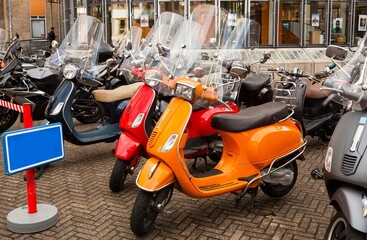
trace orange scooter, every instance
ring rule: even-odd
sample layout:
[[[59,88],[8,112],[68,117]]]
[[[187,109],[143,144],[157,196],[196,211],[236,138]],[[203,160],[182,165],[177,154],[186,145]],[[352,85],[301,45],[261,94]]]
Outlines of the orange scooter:
[[[175,188],[191,197],[201,198],[210,197],[226,193],[236,193],[241,197],[250,190],[255,191],[259,186],[268,195],[272,197],[280,197],[290,192],[296,181],[298,168],[295,160],[300,159],[307,141],[303,139],[300,124],[289,116],[287,105],[280,102],[271,102],[242,110],[237,114],[219,114],[213,117],[212,122],[213,127],[217,129],[223,141],[223,151],[222,158],[215,167],[207,172],[199,174],[191,174],[184,158],[184,149],[188,134],[185,130],[192,111],[192,104],[199,100],[206,100],[212,103],[218,98],[218,92],[197,81],[187,78],[177,78],[173,84],[176,97],[172,99],[156,125],[148,141],[147,150],[151,157],[147,160],[138,176],[136,183],[141,190],[136,199],[131,215],[130,224],[132,230],[136,235],[141,236],[152,230],[154,221],[158,215],[168,203]]]
[[[223,150],[221,159],[213,169],[203,173],[191,173],[184,157],[184,150],[188,137],[187,126],[194,107],[208,107],[218,104],[226,104],[223,100],[227,96],[237,93],[235,78],[230,78],[241,72],[241,68],[233,67],[230,73],[221,72],[225,55],[228,51],[219,54],[218,68],[210,68],[214,71],[203,77],[178,77],[173,79],[163,75],[160,84],[169,83],[170,91],[166,91],[174,95],[156,124],[149,138],[146,150],[150,156],[139,173],[136,182],[140,190],[138,194],[131,214],[130,225],[132,231],[138,236],[142,236],[151,231],[158,215],[168,203],[175,188],[191,197],[200,198],[210,197],[228,193],[238,194],[237,204],[247,192],[254,197],[259,187],[268,195],[272,197],[281,197],[290,192],[296,182],[298,171],[296,159],[303,159],[302,155],[305,149],[306,141],[303,137],[300,123],[290,117],[291,113],[285,103],[277,102],[271,102],[241,110],[237,113],[222,113],[214,115],[211,124],[218,131],[223,143]],[[232,44],[245,39],[247,35],[242,33],[237,36],[229,36],[228,43]],[[248,28],[251,22],[247,20],[243,20],[244,31]],[[233,30],[233,35],[242,32]],[[232,47],[227,45],[228,49]]]

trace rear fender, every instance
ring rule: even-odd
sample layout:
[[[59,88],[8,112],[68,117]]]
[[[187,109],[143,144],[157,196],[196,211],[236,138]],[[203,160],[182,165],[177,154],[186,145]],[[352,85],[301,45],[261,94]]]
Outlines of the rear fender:
[[[128,132],[122,132],[116,145],[115,152],[115,156],[120,159],[128,161],[133,159],[133,161],[129,164],[134,167],[136,163],[139,155],[141,155],[141,151],[143,147],[140,141],[132,134]]]
[[[331,198],[331,204],[335,207],[340,209],[344,214],[353,228],[357,230],[362,232],[367,233],[367,218],[362,217],[362,195],[367,194],[357,189],[351,188],[346,186],[342,186],[337,189]]]
[[[164,162],[159,159],[153,157],[147,160],[140,172],[137,178],[136,183],[138,187],[146,191],[152,192],[157,191],[172,183],[176,181],[175,176],[171,168]]]

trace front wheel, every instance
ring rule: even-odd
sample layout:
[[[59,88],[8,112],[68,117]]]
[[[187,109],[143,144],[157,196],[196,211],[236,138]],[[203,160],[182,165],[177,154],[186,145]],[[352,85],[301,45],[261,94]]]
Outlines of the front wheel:
[[[120,160],[122,159],[117,158],[115,162],[115,164],[111,174],[110,179],[109,185],[110,189],[114,192],[120,192],[122,189],[128,173],[128,169],[130,162],[131,161]]]
[[[293,188],[296,182],[298,174],[298,166],[296,160],[293,161],[280,169],[278,171],[288,171],[290,172],[285,174],[290,176],[284,176],[285,178],[292,177],[290,183],[285,184],[281,184],[282,179],[281,179],[283,176],[278,179],[274,177],[274,182],[278,182],[276,183],[271,183],[263,181],[261,185],[260,186],[263,192],[267,195],[271,197],[278,198],[284,196],[290,192]],[[283,165],[281,164],[285,162],[274,163],[274,167],[279,167],[277,166]],[[271,175],[270,173],[270,179],[271,177],[272,173]],[[289,174],[292,173],[291,175]]]
[[[348,221],[342,211],[337,211],[337,212],[331,220],[331,221],[326,231],[324,240],[341,239],[365,240],[366,238],[366,234],[357,230],[352,227]]]
[[[173,184],[171,184],[156,192],[149,192],[144,190],[140,190],[135,201],[131,215],[130,222],[130,227],[134,234],[138,236],[143,236],[149,232],[153,229],[154,223],[159,213],[163,211],[163,209],[168,203],[172,195],[173,191]]]

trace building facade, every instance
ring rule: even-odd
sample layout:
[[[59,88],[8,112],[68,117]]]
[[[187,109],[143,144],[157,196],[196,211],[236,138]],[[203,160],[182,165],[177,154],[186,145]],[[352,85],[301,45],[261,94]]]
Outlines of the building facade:
[[[356,45],[358,38],[362,37],[366,31],[367,5],[367,0],[244,0],[238,1],[222,0],[195,1],[191,0],[2,0],[0,5],[0,27],[5,29],[8,35],[6,39],[11,39],[17,31],[23,39],[30,39],[45,38],[52,25],[54,26],[60,40],[64,37],[72,24],[79,14],[87,14],[98,18],[105,23],[105,40],[113,44],[127,30],[133,25],[141,26],[145,36],[161,12],[170,11],[189,17],[191,11],[197,4],[212,4],[226,9],[232,18],[248,17],[260,23],[261,27],[260,46],[277,48],[286,47],[324,47],[330,44],[338,44],[348,46]]]

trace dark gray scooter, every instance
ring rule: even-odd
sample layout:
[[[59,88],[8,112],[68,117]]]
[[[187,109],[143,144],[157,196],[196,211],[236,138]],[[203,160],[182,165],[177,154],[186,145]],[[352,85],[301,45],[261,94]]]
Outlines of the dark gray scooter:
[[[350,100],[354,103],[358,103],[359,108],[354,107],[354,111],[349,112],[343,115],[336,128],[329,143],[323,169],[327,192],[330,199],[330,204],[335,208],[336,213],[332,218],[325,235],[325,239],[366,239],[367,233],[367,154],[365,155],[367,144],[367,65],[366,57],[367,53],[366,49],[367,45],[367,33],[365,35],[356,51],[349,62],[338,71],[324,81],[323,88],[337,93],[346,99]],[[342,56],[346,54],[346,51],[336,46],[328,46],[327,53],[331,56]]]

